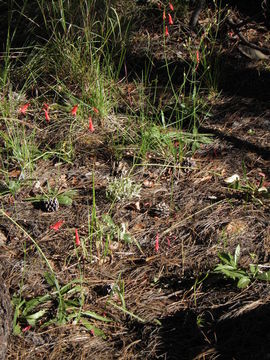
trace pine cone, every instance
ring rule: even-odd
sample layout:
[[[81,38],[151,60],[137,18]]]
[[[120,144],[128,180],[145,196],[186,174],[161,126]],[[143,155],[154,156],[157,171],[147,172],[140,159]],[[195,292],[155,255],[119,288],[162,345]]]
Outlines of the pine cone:
[[[191,172],[195,167],[196,169],[196,164],[195,160],[190,157],[185,158],[182,162],[181,165],[184,168],[182,169],[184,173],[188,173]]]
[[[54,212],[58,210],[59,208],[59,202],[57,198],[50,198],[45,200],[44,201],[44,210],[48,212]]]
[[[156,203],[150,207],[149,211],[149,215],[152,216],[169,216],[170,214],[170,207],[164,202],[158,202]]]
[[[112,162],[111,175],[112,176],[126,176],[128,174],[129,166],[127,162],[123,160],[119,161],[120,160],[116,160]]]

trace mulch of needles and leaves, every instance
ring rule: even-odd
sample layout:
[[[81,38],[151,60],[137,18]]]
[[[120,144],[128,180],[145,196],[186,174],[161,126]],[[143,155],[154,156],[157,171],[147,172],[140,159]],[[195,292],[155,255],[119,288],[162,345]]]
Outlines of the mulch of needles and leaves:
[[[270,46],[268,1],[228,1],[116,1],[56,2],[34,0],[19,6],[14,2],[0,5],[4,18],[0,29],[1,37],[7,39],[1,50],[0,137],[1,153],[0,176],[0,239],[1,257],[0,332],[3,342],[0,358],[13,359],[239,359],[269,359],[270,279],[270,106]]]

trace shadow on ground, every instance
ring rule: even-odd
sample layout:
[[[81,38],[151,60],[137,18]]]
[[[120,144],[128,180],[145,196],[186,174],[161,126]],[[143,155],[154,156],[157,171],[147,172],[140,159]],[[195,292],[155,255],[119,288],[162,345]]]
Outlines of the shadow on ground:
[[[185,311],[181,311],[172,316],[163,319],[161,332],[162,342],[160,349],[160,355],[167,359],[212,359],[259,360],[270,359],[270,333],[269,329],[270,315],[270,305],[266,304],[236,317],[218,321],[214,314],[210,309],[207,313],[207,318],[203,327],[198,327],[198,318],[195,312],[189,310]]]

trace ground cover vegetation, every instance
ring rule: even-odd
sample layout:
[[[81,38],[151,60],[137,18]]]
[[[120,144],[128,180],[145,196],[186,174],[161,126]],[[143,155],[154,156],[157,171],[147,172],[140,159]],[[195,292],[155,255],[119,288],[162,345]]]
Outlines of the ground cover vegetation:
[[[0,202],[0,283],[0,334],[2,341],[0,359],[268,359],[270,355],[268,328],[270,313],[269,266],[270,246],[269,207],[270,111],[269,107],[270,69],[269,1],[246,1],[72,0],[0,1]]]

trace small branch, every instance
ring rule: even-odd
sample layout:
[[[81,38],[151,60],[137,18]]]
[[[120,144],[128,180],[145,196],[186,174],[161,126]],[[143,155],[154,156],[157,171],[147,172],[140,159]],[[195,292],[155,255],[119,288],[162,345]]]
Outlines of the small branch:
[[[259,50],[265,53],[266,54],[270,55],[270,49],[268,48],[261,47],[249,42],[243,35],[240,31],[238,27],[239,27],[237,23],[236,25],[233,20],[229,17],[228,16],[227,21],[228,23],[231,27],[236,33],[241,41],[246,45],[254,49]]]
[[[205,0],[198,0],[197,3],[197,4],[193,12],[191,17],[190,22],[189,24],[192,29],[196,27],[199,17],[199,16],[205,4]]]

